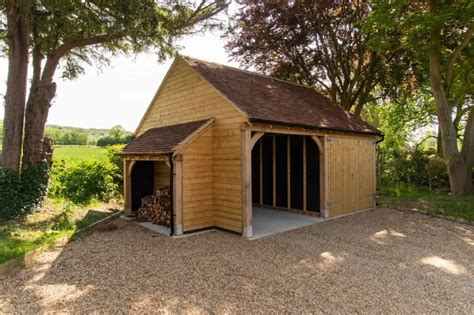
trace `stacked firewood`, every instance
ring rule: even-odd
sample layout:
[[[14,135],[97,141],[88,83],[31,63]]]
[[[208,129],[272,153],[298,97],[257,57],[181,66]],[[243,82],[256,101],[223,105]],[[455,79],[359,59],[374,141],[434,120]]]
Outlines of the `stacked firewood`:
[[[168,227],[170,227],[171,223],[170,214],[171,203],[170,196],[170,190],[169,186],[166,186],[160,189],[159,189],[152,195],[143,197],[141,201],[141,206],[138,210],[137,216],[137,220],[142,221],[152,222],[152,223]]]

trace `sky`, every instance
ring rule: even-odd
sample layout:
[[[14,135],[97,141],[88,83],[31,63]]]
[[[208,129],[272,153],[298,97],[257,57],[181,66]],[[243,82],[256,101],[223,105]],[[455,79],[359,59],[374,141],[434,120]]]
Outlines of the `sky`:
[[[126,130],[134,131],[171,64],[172,60],[168,60],[164,63],[158,63],[155,55],[149,54],[142,54],[137,56],[119,56],[112,59],[111,65],[99,70],[94,67],[85,67],[86,73],[73,81],[56,78],[57,92],[48,116],[48,124],[89,128],[109,128],[116,125],[122,125]],[[202,35],[195,35],[181,40],[179,53],[185,55],[201,59],[238,67],[238,63],[230,62],[224,47],[226,40],[221,38],[221,34],[208,32]],[[5,93],[8,63],[6,59],[0,57],[0,94],[2,98]],[[0,108],[0,119],[3,119],[4,111],[3,104]]]

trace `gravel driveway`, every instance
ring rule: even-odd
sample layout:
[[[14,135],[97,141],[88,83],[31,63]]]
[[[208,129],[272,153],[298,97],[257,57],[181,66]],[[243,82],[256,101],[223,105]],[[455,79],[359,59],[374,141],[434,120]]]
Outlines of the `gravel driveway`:
[[[474,227],[417,214],[388,209],[378,209],[333,220],[255,241],[250,241],[229,233],[213,232],[180,239],[173,239],[154,234],[135,224],[118,219],[113,222],[118,229],[97,229],[81,236],[64,247],[43,253],[38,264],[0,281],[0,311],[7,313],[87,312],[106,313],[154,312],[167,313],[352,313],[474,313]]]

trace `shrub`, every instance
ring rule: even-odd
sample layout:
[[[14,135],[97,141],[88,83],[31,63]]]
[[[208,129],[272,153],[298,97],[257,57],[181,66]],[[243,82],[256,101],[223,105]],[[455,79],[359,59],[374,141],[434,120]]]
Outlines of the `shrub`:
[[[0,218],[2,220],[15,218],[35,211],[42,202],[44,197],[47,193],[49,170],[48,164],[43,161],[27,169],[20,175],[13,170],[0,168]]]
[[[47,193],[48,189],[49,167],[46,161],[43,161],[29,168],[22,172],[21,178],[20,193],[22,201],[22,214],[30,213],[34,211],[43,201]]]
[[[118,195],[119,191],[117,183],[117,167],[108,161],[98,160],[90,159],[92,160],[84,160],[77,162],[66,161],[56,169],[53,172],[54,179],[52,180],[54,187],[53,196],[60,197],[64,197],[76,203],[84,204],[93,200],[108,201]]]
[[[402,148],[395,146],[390,147],[380,147],[378,162],[378,182],[379,186],[395,186],[401,184],[405,184],[427,189],[442,190],[449,190],[449,182],[446,167],[443,160],[437,156],[434,150],[425,150],[418,148]]]
[[[107,156],[109,160],[116,168],[116,172],[114,176],[114,180],[117,185],[120,192],[124,191],[123,190],[123,163],[121,157],[116,154],[119,151],[125,147],[125,145],[121,144],[117,144],[119,145],[108,146],[107,149]]]
[[[432,156],[429,160],[425,167],[426,171],[428,175],[428,188],[431,190],[447,190],[449,187],[449,177],[448,177],[446,165],[443,159],[437,156]]]
[[[7,219],[12,218],[19,215],[20,207],[19,193],[20,183],[20,179],[18,173],[10,169],[0,168],[0,219]]]

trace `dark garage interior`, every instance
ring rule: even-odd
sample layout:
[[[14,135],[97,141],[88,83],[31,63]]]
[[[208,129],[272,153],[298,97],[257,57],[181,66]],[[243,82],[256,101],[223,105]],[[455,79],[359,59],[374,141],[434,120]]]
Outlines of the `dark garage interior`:
[[[307,212],[316,213],[320,212],[320,160],[319,150],[314,140],[307,136],[265,134],[258,141],[252,150],[252,201],[254,205],[283,209],[300,210]]]

